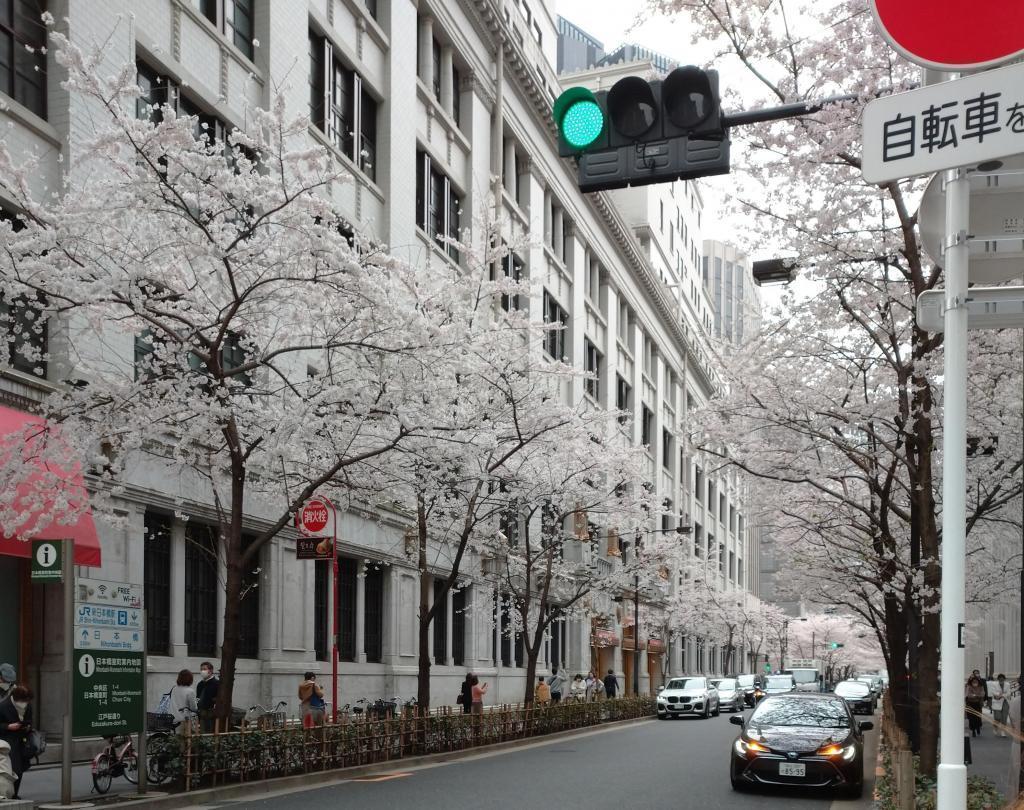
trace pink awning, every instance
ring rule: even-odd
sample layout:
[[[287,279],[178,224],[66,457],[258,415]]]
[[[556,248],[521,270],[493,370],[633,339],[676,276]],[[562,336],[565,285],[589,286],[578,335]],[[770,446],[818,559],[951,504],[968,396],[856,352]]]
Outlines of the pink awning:
[[[101,565],[101,551],[98,536],[88,503],[89,498],[82,474],[81,463],[71,448],[61,439],[59,427],[36,415],[0,406],[0,507],[0,555],[30,557],[32,539],[73,540],[75,544],[75,564],[96,567]],[[6,524],[15,528],[8,535],[2,527]]]

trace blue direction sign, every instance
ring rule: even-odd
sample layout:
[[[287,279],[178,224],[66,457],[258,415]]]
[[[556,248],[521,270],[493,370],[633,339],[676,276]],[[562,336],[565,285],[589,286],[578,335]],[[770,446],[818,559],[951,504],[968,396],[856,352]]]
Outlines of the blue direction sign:
[[[125,629],[86,627],[76,626],[74,630],[74,645],[77,650],[117,651],[142,652],[144,644],[142,631]]]
[[[76,602],[75,607],[75,626],[82,626],[125,629],[140,630],[144,628],[144,612],[136,608],[120,608],[104,605],[99,605]]]

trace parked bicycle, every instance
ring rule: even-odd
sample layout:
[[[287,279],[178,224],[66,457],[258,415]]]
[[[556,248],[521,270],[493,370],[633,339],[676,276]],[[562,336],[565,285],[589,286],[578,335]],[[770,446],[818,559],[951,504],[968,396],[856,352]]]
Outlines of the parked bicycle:
[[[287,705],[287,701],[279,701],[271,710],[259,704],[250,706],[245,715],[244,726],[262,729],[275,729],[284,728],[287,723],[287,715],[283,710]]]
[[[106,744],[102,750],[94,756],[91,764],[92,778],[95,791],[101,794],[108,792],[114,779],[122,776],[132,784],[137,784],[139,779],[139,758],[131,735],[118,735],[105,738]],[[147,775],[148,783],[160,784],[172,776],[172,763],[180,753],[180,745],[173,716],[169,714],[147,712]]]
[[[131,735],[105,737],[107,745],[93,758],[91,767],[93,784],[96,792],[104,794],[110,789],[113,779],[122,776],[132,784],[138,784],[138,757],[134,749]]]

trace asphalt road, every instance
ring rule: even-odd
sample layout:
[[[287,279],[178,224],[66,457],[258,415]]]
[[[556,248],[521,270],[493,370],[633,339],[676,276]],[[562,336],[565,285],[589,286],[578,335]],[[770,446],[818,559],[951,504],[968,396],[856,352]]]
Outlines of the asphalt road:
[[[342,782],[324,788],[280,793],[261,801],[244,800],[244,807],[265,810],[309,810],[344,807],[379,810],[415,807],[424,810],[521,810],[525,808],[557,808],[561,810],[619,810],[637,807],[653,810],[692,808],[704,810],[773,810],[829,810],[836,801],[835,808],[870,807],[870,785],[861,804],[818,793],[735,794],[728,780],[728,751],[739,730],[723,715],[717,718],[658,721],[602,729],[500,752],[417,769],[397,767],[386,774]],[[873,756],[865,767],[867,779],[873,781]],[[210,807],[239,807],[239,800]]]

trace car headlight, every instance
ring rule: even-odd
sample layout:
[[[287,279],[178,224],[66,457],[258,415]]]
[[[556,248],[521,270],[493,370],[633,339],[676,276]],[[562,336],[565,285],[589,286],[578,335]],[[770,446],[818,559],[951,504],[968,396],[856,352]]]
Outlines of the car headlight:
[[[856,754],[856,749],[855,745],[851,744],[842,750],[842,759],[846,761],[851,761],[855,758]]]
[[[763,753],[768,752],[768,748],[753,740],[745,740],[741,737],[736,740],[734,747],[735,751],[741,756],[747,756],[751,754]]]
[[[835,757],[840,757],[846,761],[852,761],[856,755],[856,747],[852,744],[845,746],[834,743],[830,743],[819,748],[817,752],[818,756]]]

